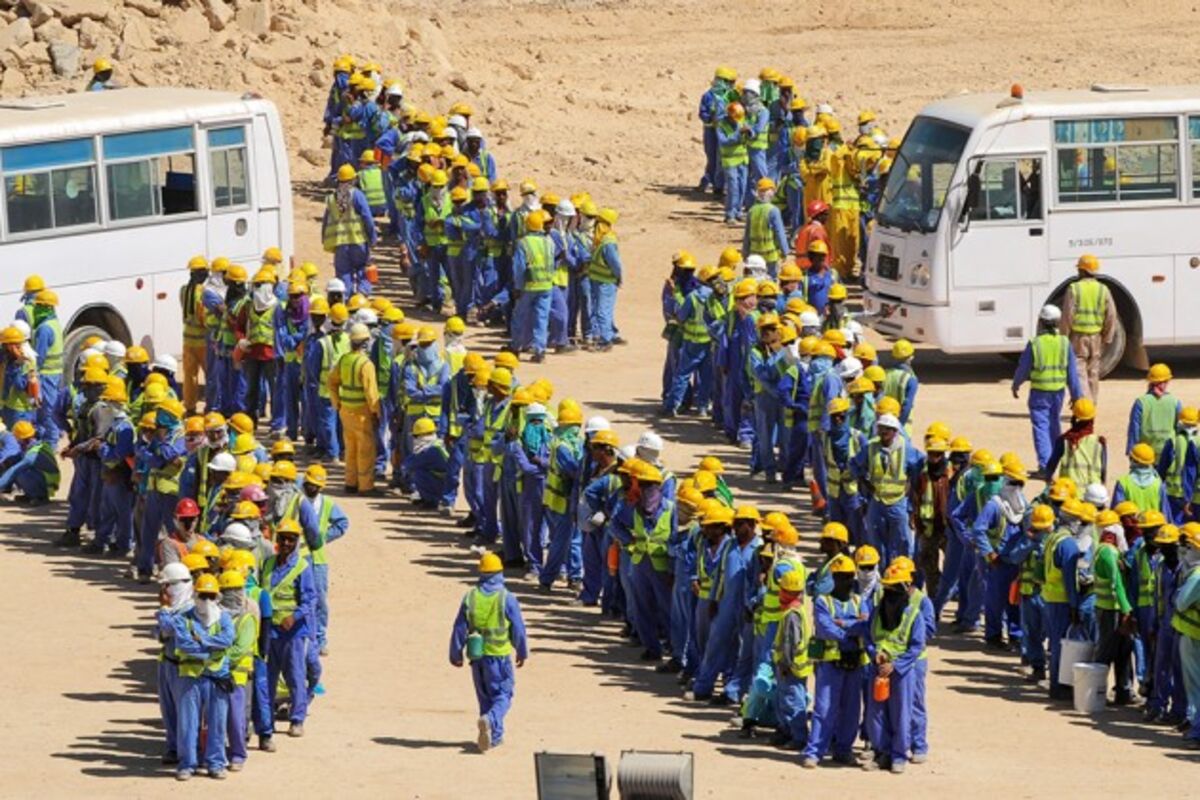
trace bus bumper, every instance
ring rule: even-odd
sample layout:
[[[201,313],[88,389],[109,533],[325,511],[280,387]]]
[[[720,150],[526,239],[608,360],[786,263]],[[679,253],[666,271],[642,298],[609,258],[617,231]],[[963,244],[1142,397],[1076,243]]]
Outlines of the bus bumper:
[[[910,303],[864,291],[863,296],[863,313],[861,321],[883,335],[892,338],[905,338],[915,342],[927,342],[944,349],[950,341],[950,310],[948,306],[931,306]]]

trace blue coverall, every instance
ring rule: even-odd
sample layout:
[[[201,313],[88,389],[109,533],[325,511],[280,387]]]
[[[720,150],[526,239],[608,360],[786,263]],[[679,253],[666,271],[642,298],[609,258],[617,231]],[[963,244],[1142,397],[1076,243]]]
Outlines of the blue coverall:
[[[1054,443],[1061,434],[1061,416],[1064,394],[1064,390],[1046,391],[1031,388],[1028,397],[1028,406],[1039,470],[1045,470],[1050,459]],[[1033,361],[1031,340],[1021,354],[1012,382],[1012,390],[1015,394],[1023,383],[1030,379]],[[1072,401],[1087,394],[1080,379],[1076,358],[1073,349],[1068,348],[1067,383]]]
[[[262,623],[269,628],[268,640],[267,683],[271,708],[275,707],[279,679],[282,675],[289,692],[290,704],[290,721],[294,724],[303,723],[306,718],[309,701],[308,670],[308,649],[312,642],[311,625],[316,615],[317,595],[314,573],[310,565],[299,574],[292,587],[296,595],[296,607],[292,615],[295,621],[289,631],[266,620]],[[270,584],[263,589],[269,592],[288,590],[276,588],[301,558],[298,546],[285,560],[276,563],[270,575]]]
[[[319,549],[340,538],[348,532],[349,520],[345,513],[331,498],[323,494],[314,499],[305,497],[300,501],[298,518],[305,541],[311,550]],[[327,646],[327,634],[330,614],[328,598],[329,590],[329,563],[312,563],[312,570],[316,595],[315,604],[316,622],[315,639],[319,649]],[[331,505],[327,528],[322,534],[319,525],[324,502]],[[319,509],[317,503],[321,504]]]
[[[919,678],[917,663],[925,649],[928,628],[920,618],[912,626],[906,649],[891,662],[893,669],[890,679],[889,699],[883,703],[875,702],[873,692],[868,691],[867,723],[870,741],[876,754],[889,759],[892,765],[905,765],[913,748],[912,734],[913,730],[914,696]],[[878,643],[871,638],[868,644],[868,653],[871,659],[868,669],[868,687],[878,674],[878,666],[873,662],[878,649]],[[875,615],[882,613],[882,602],[873,608],[868,630],[873,632]],[[911,609],[912,598],[909,598],[910,607],[904,613],[914,613]],[[917,616],[923,615],[918,603]]]
[[[1000,641],[1005,622],[1010,642],[1018,642],[1021,637],[1019,607],[1009,602],[1009,592],[1012,582],[1017,578],[1020,562],[1007,554],[1024,535],[1023,520],[1014,523],[1007,519],[1000,498],[995,496],[989,500],[972,525],[970,535],[984,580],[984,600],[985,640]],[[997,526],[1003,526],[1000,538],[993,544],[989,535]]]
[[[549,588],[557,578],[564,565],[568,566],[567,573],[568,581],[574,583],[583,579],[583,564],[570,564],[570,552],[578,532],[575,523],[575,514],[580,494],[578,481],[583,453],[578,426],[570,426],[573,430],[561,429],[556,432],[557,440],[552,442],[553,454],[567,496],[565,513],[559,513],[547,507],[543,511],[549,535],[549,543],[540,577],[541,584]]]

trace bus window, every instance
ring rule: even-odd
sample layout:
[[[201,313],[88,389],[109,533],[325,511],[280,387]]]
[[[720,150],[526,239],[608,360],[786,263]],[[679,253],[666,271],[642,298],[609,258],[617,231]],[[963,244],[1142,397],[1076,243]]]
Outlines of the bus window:
[[[239,127],[215,129],[208,132],[208,145],[213,185],[213,205],[215,209],[223,209],[248,205],[248,184],[247,157],[245,141],[245,128]]]
[[[1055,121],[1055,135],[1059,201],[1065,204],[1077,203],[1174,199],[1178,197],[1178,165],[1177,120],[1172,117]]]
[[[972,209],[970,217],[972,221],[1003,221],[1023,219],[1041,219],[1041,190],[1040,159],[986,160],[980,173],[981,182],[979,203]]]
[[[186,127],[108,136],[104,137],[104,154],[108,179],[109,216],[113,221],[193,213],[197,211],[196,168],[192,129]]]
[[[97,223],[94,150],[91,139],[82,139],[4,148],[0,153],[0,168],[3,172],[9,234],[17,234]]]
[[[936,230],[951,180],[970,134],[969,130],[956,125],[929,117],[918,117],[912,124],[897,155],[882,194],[877,221],[884,226],[906,230]]]
[[[1193,116],[1189,118],[1188,124],[1192,175],[1192,198],[1200,198],[1200,117]]]

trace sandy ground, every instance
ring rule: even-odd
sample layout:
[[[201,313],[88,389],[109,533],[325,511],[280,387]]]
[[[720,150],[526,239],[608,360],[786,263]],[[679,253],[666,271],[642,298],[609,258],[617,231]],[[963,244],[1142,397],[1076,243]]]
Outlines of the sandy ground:
[[[566,604],[566,594],[531,595],[520,579],[509,581],[523,602],[534,651],[519,680],[506,746],[484,757],[473,752],[475,710],[469,675],[445,662],[449,626],[475,565],[456,530],[439,518],[414,514],[400,500],[340,500],[353,520],[350,535],[332,548],[333,616],[325,695],[317,701],[304,740],[280,738],[278,754],[253,754],[246,770],[223,786],[238,793],[438,798],[534,796],[533,752],[605,752],[614,762],[624,748],[695,752],[697,797],[738,797],[780,789],[781,782],[860,793],[901,786],[911,791],[956,793],[983,786],[1005,797],[1043,796],[1101,784],[1111,793],[1154,786],[1156,796],[1182,797],[1193,784],[1197,755],[1177,750],[1175,735],[1141,725],[1135,710],[1112,711],[1092,720],[1046,703],[1043,692],[1022,683],[1014,657],[984,654],[979,640],[940,636],[932,650],[929,689],[931,761],[900,778],[829,769],[801,773],[795,756],[737,738],[726,711],[683,703],[676,684],[641,665],[612,624]],[[698,420],[654,421],[661,374],[658,291],[671,251],[685,246],[709,262],[731,238],[713,203],[690,192],[701,168],[694,108],[714,62],[728,59],[744,70],[771,63],[797,75],[806,97],[834,102],[847,123],[860,107],[874,106],[897,134],[923,101],[967,87],[1083,85],[1097,80],[1183,81],[1187,67],[1173,59],[1196,12],[1184,3],[1168,25],[1163,11],[1105,2],[1074,9],[1063,3],[959,8],[947,3],[926,4],[914,15],[894,1],[857,16],[821,3],[759,31],[771,7],[756,3],[730,18],[693,6],[607,8],[585,4],[517,11],[487,7],[445,33],[457,58],[490,75],[513,49],[537,54],[539,84],[497,88],[497,100],[529,109],[506,125],[497,156],[507,177],[531,175],[563,194],[581,187],[622,210],[622,253],[632,276],[619,301],[618,320],[631,345],[606,354],[551,358],[542,370],[522,367],[522,378],[542,373],[593,413],[605,413],[626,440],[653,423],[669,442],[665,460],[681,473],[710,451],[727,460],[740,495],[797,515],[811,558],[816,530],[795,496],[768,496],[744,477],[746,460]],[[0,666],[5,712],[0,719],[0,796],[198,797],[214,788],[201,780],[179,787],[158,764],[161,740],[154,684],[154,647],[146,632],[155,602],[150,592],[121,578],[119,565],[53,549],[65,513],[61,502],[47,511],[0,510],[0,610],[8,653]],[[1033,456],[1023,402],[1012,400],[1005,384],[1012,366],[1001,358],[948,359],[924,350],[917,361],[923,385],[915,418],[918,429],[939,418],[983,446]],[[1119,450],[1127,408],[1142,387],[1136,375],[1123,374],[1102,389],[1101,428]],[[296,210],[298,255],[319,254],[313,203],[300,167]],[[1176,393],[1194,402],[1200,390],[1200,362],[1176,358]],[[498,343],[492,333],[473,331],[473,343],[488,350]],[[1101,44],[1121,29],[1119,53]]]

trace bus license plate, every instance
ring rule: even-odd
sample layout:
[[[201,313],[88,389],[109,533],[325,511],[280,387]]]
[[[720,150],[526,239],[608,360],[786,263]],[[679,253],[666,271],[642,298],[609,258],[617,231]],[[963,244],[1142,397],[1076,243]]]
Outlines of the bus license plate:
[[[882,254],[877,255],[877,273],[880,278],[894,281],[899,279],[899,261],[898,257]]]

